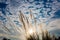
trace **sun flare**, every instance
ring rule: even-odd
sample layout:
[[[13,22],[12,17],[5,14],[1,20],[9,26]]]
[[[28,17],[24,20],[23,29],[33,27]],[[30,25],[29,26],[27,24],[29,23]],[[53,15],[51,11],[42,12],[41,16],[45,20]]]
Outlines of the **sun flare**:
[[[33,34],[34,33],[33,29],[29,29],[29,34]]]

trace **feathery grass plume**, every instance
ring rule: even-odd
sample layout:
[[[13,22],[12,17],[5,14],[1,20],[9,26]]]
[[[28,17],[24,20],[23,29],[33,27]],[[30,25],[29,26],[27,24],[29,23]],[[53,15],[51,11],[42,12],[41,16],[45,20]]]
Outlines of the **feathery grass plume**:
[[[8,32],[10,33],[10,30],[5,26],[4,25],[4,29]]]
[[[14,30],[19,32],[20,31],[19,27],[16,26],[11,20],[8,16],[7,18],[10,23],[10,24]],[[19,30],[19,31],[18,30]]]
[[[33,18],[32,11],[30,8],[30,18],[32,19]]]
[[[20,19],[21,23],[22,23],[25,30],[26,30],[25,24],[24,21],[24,16],[20,10],[20,17],[19,15]]]

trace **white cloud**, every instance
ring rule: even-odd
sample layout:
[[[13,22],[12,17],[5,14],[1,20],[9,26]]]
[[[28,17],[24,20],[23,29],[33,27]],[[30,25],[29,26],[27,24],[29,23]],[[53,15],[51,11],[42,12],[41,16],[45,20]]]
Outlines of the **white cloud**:
[[[57,29],[60,29],[60,19],[55,19],[53,20],[48,24],[47,29],[50,31]]]

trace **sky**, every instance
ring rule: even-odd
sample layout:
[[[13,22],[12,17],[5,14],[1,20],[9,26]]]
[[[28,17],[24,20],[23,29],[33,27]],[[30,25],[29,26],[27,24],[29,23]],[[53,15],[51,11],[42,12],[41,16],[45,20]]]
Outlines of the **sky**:
[[[21,23],[19,22],[19,11],[22,11],[23,14],[25,14],[28,17],[30,13],[30,11],[29,10],[32,10],[32,13],[34,15],[34,18],[37,20],[37,23],[40,23],[41,20],[44,23],[47,25],[46,27],[43,28],[47,28],[48,31],[51,32],[52,34],[56,34],[56,36],[60,36],[60,0],[0,0],[0,26],[1,28],[0,28],[0,33],[7,33],[7,32],[4,30],[4,25],[6,25],[9,29],[11,32],[12,35],[17,34],[17,32],[15,31],[15,29],[10,25],[10,23],[13,25],[14,22],[14,25],[16,25],[17,27],[20,27],[21,26]],[[10,22],[9,20],[11,20]],[[13,32],[12,30],[14,30]],[[5,3],[5,4],[2,4]],[[33,21],[32,22],[33,23]],[[9,26],[9,27],[8,26]],[[8,33],[9,33],[9,32]],[[15,32],[15,33],[14,33]]]

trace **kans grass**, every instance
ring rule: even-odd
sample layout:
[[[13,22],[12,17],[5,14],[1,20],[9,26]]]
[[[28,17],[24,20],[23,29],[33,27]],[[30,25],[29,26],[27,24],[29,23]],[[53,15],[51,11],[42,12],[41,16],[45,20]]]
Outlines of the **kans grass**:
[[[10,23],[12,23],[13,28],[18,32],[21,34],[19,35],[14,36],[12,35],[3,35],[4,36],[8,37],[9,36],[9,37],[18,38],[21,40],[44,40],[44,38],[49,36],[49,34],[47,30],[43,30],[43,25],[45,25],[41,22],[37,27],[37,22],[35,21],[38,21],[34,18],[34,14],[33,16],[31,9],[30,12],[29,17],[28,17],[25,15],[20,11],[18,12],[20,13],[19,18],[20,21],[19,22],[23,25],[20,27],[18,27],[15,25],[14,24],[11,20],[11,19],[7,17],[7,19],[8,19]],[[11,31],[5,26],[5,29],[9,32]],[[33,19],[34,21],[34,25],[31,23],[33,22],[29,21]],[[2,33],[1,35],[2,36]]]

